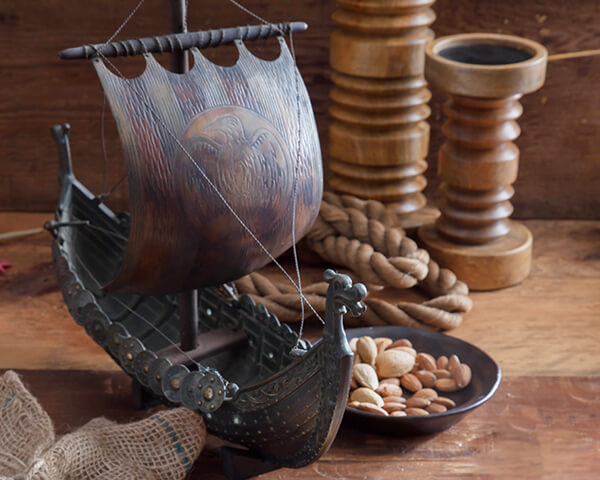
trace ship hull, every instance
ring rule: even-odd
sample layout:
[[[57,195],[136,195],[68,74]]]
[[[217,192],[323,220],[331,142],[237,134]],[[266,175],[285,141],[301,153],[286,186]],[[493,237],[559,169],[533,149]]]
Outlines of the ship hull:
[[[340,424],[348,391],[353,357],[346,340],[340,319],[328,318],[323,337],[313,345],[298,338],[287,325],[282,324],[261,305],[257,305],[247,296],[231,297],[221,288],[206,288],[199,292],[199,334],[226,328],[246,336],[246,341],[202,360],[202,365],[192,362],[179,366],[176,390],[164,382],[157,384],[153,379],[172,373],[173,363],[162,355],[179,342],[179,323],[177,295],[145,296],[127,292],[107,293],[101,288],[118,270],[127,246],[128,215],[115,214],[79,182],[72,173],[68,145],[68,126],[56,126],[53,131],[61,159],[59,177],[61,192],[54,225],[50,228],[55,236],[53,255],[57,267],[58,281],[69,309],[75,320],[129,374],[156,396],[169,405],[189,405],[198,399],[198,406],[206,397],[197,397],[197,392],[209,376],[225,389],[223,379],[240,386],[221,402],[214,401],[204,413],[208,429],[220,437],[244,446],[272,464],[288,467],[300,467],[318,459],[332,443]],[[304,353],[299,357],[289,353],[298,345]]]

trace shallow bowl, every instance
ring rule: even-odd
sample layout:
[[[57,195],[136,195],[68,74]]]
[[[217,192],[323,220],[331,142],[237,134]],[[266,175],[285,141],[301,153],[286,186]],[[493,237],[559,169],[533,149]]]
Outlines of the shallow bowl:
[[[373,337],[388,337],[394,340],[405,338],[409,339],[417,351],[429,353],[435,357],[456,354],[462,362],[468,364],[472,371],[472,380],[468,386],[456,392],[440,394],[455,400],[456,406],[446,412],[424,416],[412,416],[400,417],[384,416],[349,407],[345,409],[344,423],[355,426],[365,431],[397,435],[415,435],[435,433],[449,428],[470,412],[490,399],[497,389],[501,378],[501,372],[499,367],[490,356],[478,348],[462,340],[437,332],[415,328],[384,326],[352,329],[346,331],[348,339],[367,335]]]

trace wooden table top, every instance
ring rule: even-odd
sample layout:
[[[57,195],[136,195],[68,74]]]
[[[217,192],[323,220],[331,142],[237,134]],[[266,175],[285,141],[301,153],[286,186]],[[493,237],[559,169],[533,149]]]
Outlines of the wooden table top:
[[[503,369],[503,380],[495,397],[447,431],[436,435],[408,438],[377,436],[343,425],[330,451],[319,462],[299,470],[282,469],[259,476],[264,479],[295,478],[391,479],[402,478],[557,478],[596,479],[600,470],[600,221],[535,221],[524,222],[534,233],[534,257],[532,274],[520,285],[499,291],[472,293],[474,307],[460,327],[448,333],[472,343],[489,353]],[[131,404],[129,379],[69,316],[56,283],[50,252],[51,237],[44,233],[17,240],[0,242],[0,257],[14,264],[5,274],[0,274],[0,370],[16,368],[52,418],[59,433],[67,432],[100,415],[121,421],[145,417],[149,413],[136,411]],[[215,451],[219,442],[213,438],[197,463],[191,479],[223,478]],[[0,232],[37,227],[52,214],[0,213]],[[316,325],[308,330],[315,336]],[[406,294],[398,289],[398,299]]]

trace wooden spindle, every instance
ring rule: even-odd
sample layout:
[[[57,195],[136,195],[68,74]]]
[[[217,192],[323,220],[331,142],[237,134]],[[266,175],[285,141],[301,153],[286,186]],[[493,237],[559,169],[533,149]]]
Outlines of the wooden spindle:
[[[441,214],[435,223],[421,227],[419,234],[429,252],[441,264],[451,269],[474,290],[485,290],[505,287],[522,281],[529,273],[531,261],[532,235],[526,227],[509,219],[514,210],[510,200],[515,192],[512,186],[518,176],[519,150],[513,142],[521,133],[517,121],[523,110],[518,98],[539,88],[544,83],[547,54],[545,48],[538,43],[512,36],[489,34],[466,34],[440,38],[427,48],[426,74],[429,81],[449,93],[450,97],[444,109],[447,119],[442,128],[447,140],[439,152],[438,174],[442,180],[439,207]]]
[[[429,126],[426,120],[431,113],[427,103],[431,96],[423,75],[425,45],[433,39],[433,33],[428,27],[436,17],[430,7],[435,0],[385,0],[357,2],[353,0],[340,0],[332,18],[340,26],[331,34],[330,63],[333,69],[331,98],[333,102],[330,112],[333,120],[329,128],[329,168],[332,173],[329,185],[334,191],[382,201],[401,216],[404,226],[412,228],[436,217],[438,211],[425,209],[426,199],[422,192],[427,183],[423,173],[427,167],[426,158],[429,141]]]

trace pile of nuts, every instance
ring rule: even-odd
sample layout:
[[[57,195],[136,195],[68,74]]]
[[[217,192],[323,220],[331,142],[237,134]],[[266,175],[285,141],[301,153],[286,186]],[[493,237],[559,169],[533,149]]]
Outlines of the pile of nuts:
[[[350,346],[355,355],[348,406],[387,416],[427,415],[444,412],[457,405],[452,399],[438,395],[438,392],[453,392],[466,387],[471,382],[471,369],[467,364],[461,363],[457,355],[441,356],[436,359],[428,353],[417,353],[408,339],[393,340],[386,337],[374,338],[367,336],[350,340]],[[411,396],[406,398],[404,391],[410,392]]]

